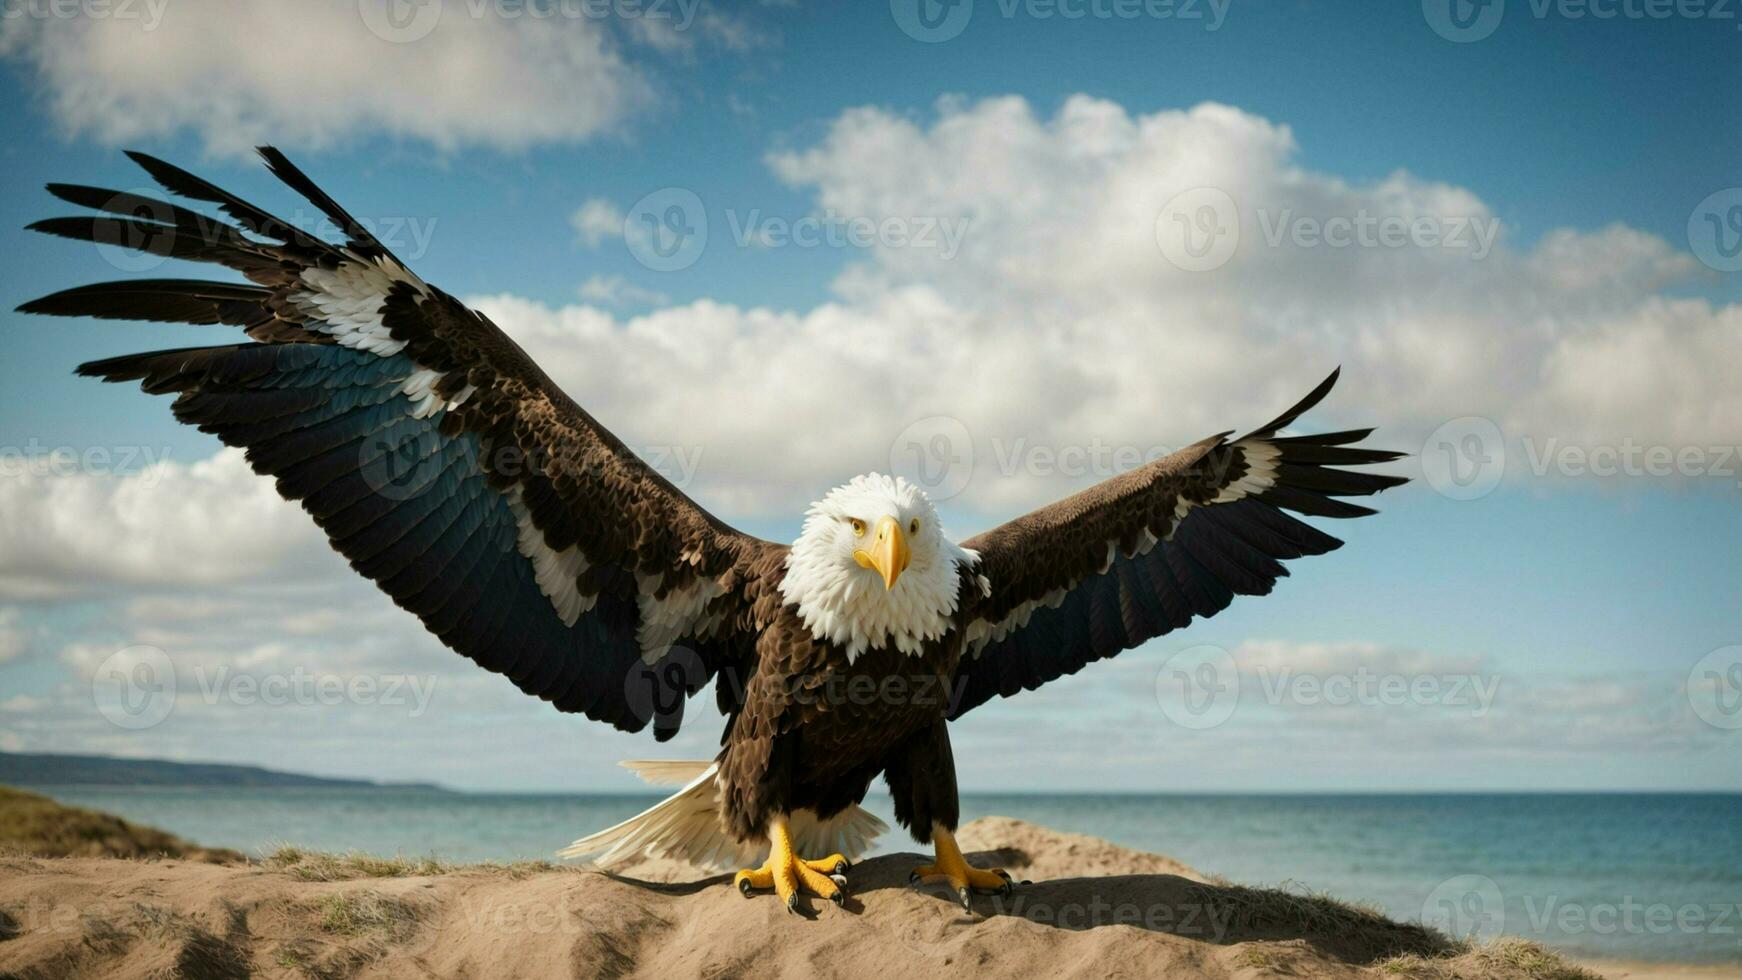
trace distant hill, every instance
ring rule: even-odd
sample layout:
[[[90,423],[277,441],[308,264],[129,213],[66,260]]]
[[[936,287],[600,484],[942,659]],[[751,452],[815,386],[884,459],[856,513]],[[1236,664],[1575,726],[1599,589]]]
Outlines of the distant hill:
[[[332,788],[386,790],[443,790],[432,783],[386,783],[363,780],[326,778],[249,766],[63,754],[33,754],[0,752],[0,784],[39,786],[63,786],[82,785],[270,787],[297,788]]]

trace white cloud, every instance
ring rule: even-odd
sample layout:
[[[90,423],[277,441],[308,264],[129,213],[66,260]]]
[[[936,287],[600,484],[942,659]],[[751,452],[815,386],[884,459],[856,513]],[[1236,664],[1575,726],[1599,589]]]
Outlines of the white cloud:
[[[725,13],[716,7],[699,5],[692,1],[688,3],[678,3],[672,13],[662,16],[642,16],[625,19],[624,25],[628,38],[667,55],[686,55],[695,51],[699,42],[706,42],[729,51],[745,52],[773,44],[773,34],[743,18]]]
[[[373,133],[428,141],[443,149],[477,145],[513,150],[539,143],[580,141],[610,129],[652,98],[644,75],[621,57],[604,27],[594,19],[472,16],[470,4],[426,5],[402,32],[387,17],[387,0],[313,0],[286,5],[266,0],[161,0],[129,6],[137,16],[8,16],[0,26],[0,53],[32,68],[55,119],[68,131],[116,144],[191,130],[216,154],[236,154],[266,140],[314,148]]]
[[[589,248],[597,248],[605,241],[622,236],[624,232],[625,213],[613,203],[603,198],[590,198],[571,214],[570,222],[581,242]]]
[[[585,301],[614,307],[631,306],[652,306],[667,303],[669,298],[666,294],[639,286],[618,275],[592,275],[577,288],[578,295]]]
[[[0,480],[0,511],[8,518],[0,527],[0,597],[28,600],[51,599],[114,589],[222,585],[267,574],[306,580],[343,569],[310,520],[294,505],[279,498],[271,482],[252,473],[239,451],[225,449],[210,459],[186,465],[163,461],[122,477],[105,472],[63,474],[28,468]]]
[[[774,170],[840,218],[970,221],[958,251],[874,244],[835,281],[837,300],[803,312],[702,301],[622,320],[587,306],[553,308],[504,295],[478,299],[583,403],[634,441],[686,445],[704,452],[697,490],[726,511],[792,515],[823,488],[856,473],[891,466],[891,446],[911,422],[940,414],[960,421],[974,441],[974,478],[957,503],[1004,514],[1109,474],[1118,464],[1071,473],[1035,453],[1104,447],[1148,456],[1218,431],[1261,423],[1341,363],[1343,388],[1307,421],[1311,426],[1380,425],[1382,444],[1415,452],[1440,423],[1471,414],[1490,417],[1514,440],[1720,446],[1742,443],[1742,394],[1732,381],[1742,362],[1742,308],[1664,296],[1663,289],[1698,276],[1699,263],[1658,237],[1620,226],[1589,232],[1554,230],[1529,247],[1515,243],[1502,220],[1472,191],[1399,173],[1362,185],[1299,167],[1291,130],[1226,105],[1134,116],[1114,103],[1075,96],[1048,120],[1017,98],[942,102],[930,126],[876,108],[846,111],[816,146],[771,156]],[[1224,267],[1190,273],[1169,263],[1157,243],[1157,220],[1175,194],[1205,185],[1223,189],[1239,209],[1241,244]],[[1295,231],[1334,228],[1337,219],[1424,227],[1444,238],[1337,248]],[[707,247],[734,247],[722,232]]]

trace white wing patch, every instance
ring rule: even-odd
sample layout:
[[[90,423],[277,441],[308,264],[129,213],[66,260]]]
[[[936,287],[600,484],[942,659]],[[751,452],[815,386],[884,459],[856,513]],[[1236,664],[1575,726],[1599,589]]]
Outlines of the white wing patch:
[[[516,484],[505,496],[518,525],[518,550],[533,564],[536,580],[542,593],[550,600],[563,624],[572,627],[581,615],[591,610],[597,597],[582,594],[578,587],[578,578],[590,567],[576,545],[572,545],[559,552],[554,550],[545,542],[543,532],[537,527],[524,503],[522,488]]]
[[[400,283],[410,284],[427,297],[429,288],[410,271],[385,257],[372,261],[352,254],[353,261],[345,262],[333,269],[310,267],[301,272],[300,279],[308,288],[293,294],[291,298],[318,322],[310,326],[331,336],[341,345],[385,356],[399,354],[406,344],[392,337],[382,318],[383,307],[393,286]]]
[[[1237,480],[1222,489],[1210,504],[1228,503],[1259,494],[1276,486],[1277,466],[1281,456],[1281,449],[1262,438],[1237,441],[1232,446],[1241,450],[1248,470]],[[1176,504],[1173,526],[1164,539],[1171,539],[1172,531],[1196,504],[1182,498]]]
[[[1275,485],[1281,449],[1260,438],[1233,443],[1244,453],[1247,469],[1240,479],[1223,488],[1210,503],[1216,504],[1232,502],[1262,493]],[[1055,608],[1061,605],[1070,589],[1058,589],[1039,600],[1031,600],[1018,606],[996,624],[978,620],[968,626],[965,646],[976,657],[988,646],[1001,641],[1013,632],[1026,626],[1035,611],[1043,607]],[[1149,528],[1143,530],[1128,558],[1146,555],[1161,540],[1171,540],[1173,531],[1195,505],[1182,498],[1176,505],[1172,525],[1160,540]],[[1117,542],[1108,542],[1106,559],[1098,574],[1107,574],[1119,551]]]
[[[640,622],[637,634],[643,661],[649,664],[657,662],[678,638],[693,630],[709,602],[725,593],[725,588],[711,578],[697,578],[688,588],[669,590],[663,600],[655,597],[661,577],[638,575]]]
[[[469,385],[451,399],[443,399],[435,390],[436,386],[445,375],[441,372],[426,368],[418,367],[401,382],[398,390],[412,402],[411,417],[422,419],[433,415],[440,411],[451,410],[459,407],[476,391],[475,386]]]

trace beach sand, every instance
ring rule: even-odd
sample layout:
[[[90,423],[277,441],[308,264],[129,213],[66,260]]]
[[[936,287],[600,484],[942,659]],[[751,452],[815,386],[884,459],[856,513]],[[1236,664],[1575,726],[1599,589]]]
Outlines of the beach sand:
[[[806,900],[794,916],[769,895],[741,897],[723,874],[704,878],[670,863],[651,862],[616,873],[539,863],[448,867],[417,861],[283,852],[258,861],[217,863],[183,859],[0,857],[0,975],[24,977],[190,977],[797,976],[905,978],[952,972],[1009,976],[1238,978],[1289,976],[1314,980],[1357,977],[1590,978],[1543,948],[1514,939],[1462,950],[1435,933],[1323,897],[1247,888],[1210,879],[1167,858],[1006,818],[985,818],[966,826],[959,836],[977,864],[999,863],[1030,883],[1009,897],[979,897],[970,915],[942,890],[909,887],[908,870],[927,858],[912,853],[878,857],[852,867],[846,908]],[[1687,971],[1604,973],[1633,980],[1719,976]]]

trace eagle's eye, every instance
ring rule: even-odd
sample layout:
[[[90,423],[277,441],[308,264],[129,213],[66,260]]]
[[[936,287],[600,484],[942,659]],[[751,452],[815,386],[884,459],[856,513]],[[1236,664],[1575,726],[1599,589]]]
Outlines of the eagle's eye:
[[[855,537],[863,537],[866,531],[866,523],[857,518],[849,518],[850,525]]]
[[[919,522],[917,518],[915,518],[910,521],[910,527],[909,531],[910,535],[917,535],[919,527]]]

